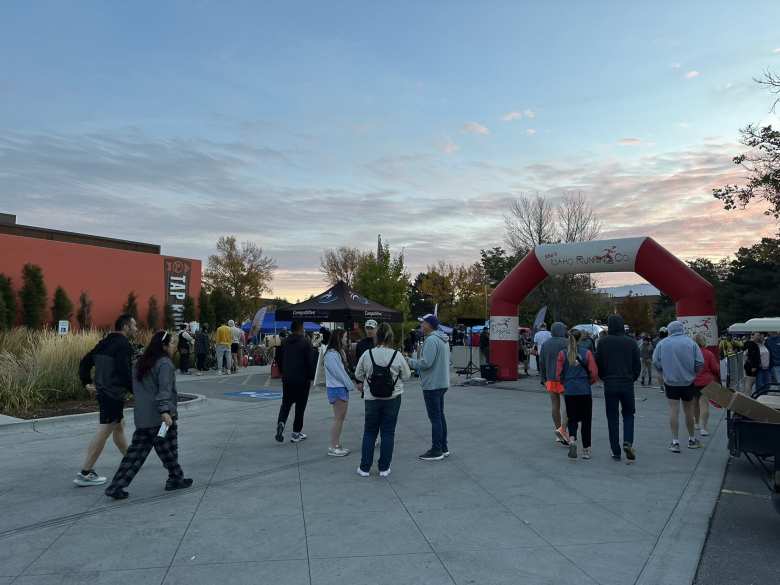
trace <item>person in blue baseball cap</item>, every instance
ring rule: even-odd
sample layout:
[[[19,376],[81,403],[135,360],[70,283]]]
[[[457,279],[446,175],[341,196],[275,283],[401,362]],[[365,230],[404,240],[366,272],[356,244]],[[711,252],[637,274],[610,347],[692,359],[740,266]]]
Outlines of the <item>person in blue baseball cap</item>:
[[[447,426],[444,410],[444,396],[450,385],[450,367],[449,344],[446,336],[439,331],[439,321],[436,315],[428,314],[421,319],[421,326],[425,338],[417,358],[410,358],[410,366],[419,372],[427,412],[432,428],[432,447],[418,458],[424,461],[439,461],[450,455],[447,437]]]

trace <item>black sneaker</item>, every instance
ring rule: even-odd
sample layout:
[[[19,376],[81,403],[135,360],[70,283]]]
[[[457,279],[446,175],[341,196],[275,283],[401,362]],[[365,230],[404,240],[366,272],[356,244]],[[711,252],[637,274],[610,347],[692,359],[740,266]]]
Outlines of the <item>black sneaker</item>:
[[[629,462],[632,462],[636,460],[636,453],[631,443],[625,442],[623,446],[623,449],[625,453],[626,457]]]
[[[127,499],[130,493],[122,489],[112,490],[106,489],[105,494],[109,497],[116,500],[120,500]]]
[[[621,455],[619,454],[614,454],[614,452],[611,456],[613,461],[621,461]]]
[[[283,435],[285,426],[283,422],[278,422],[277,427],[276,435],[275,436],[275,440],[280,443],[284,442],[284,437]]]
[[[190,478],[183,478],[179,480],[175,480],[167,479],[165,487],[165,491],[172,491],[180,489],[185,489],[191,487],[193,484],[193,480]]]
[[[431,449],[419,456],[419,459],[425,461],[439,461],[444,459],[444,454],[438,450]]]

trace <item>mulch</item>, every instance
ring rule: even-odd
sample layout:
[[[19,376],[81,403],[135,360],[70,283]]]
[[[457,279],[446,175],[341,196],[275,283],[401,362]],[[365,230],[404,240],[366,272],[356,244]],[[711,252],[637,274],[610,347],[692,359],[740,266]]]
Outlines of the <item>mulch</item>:
[[[44,405],[25,413],[12,415],[25,420],[45,418],[75,414],[94,413],[98,413],[98,407],[95,399],[88,400],[70,400]],[[194,399],[194,396],[186,395],[179,395],[178,402],[186,402]],[[128,399],[125,404],[125,408],[133,408],[135,403],[133,399]]]

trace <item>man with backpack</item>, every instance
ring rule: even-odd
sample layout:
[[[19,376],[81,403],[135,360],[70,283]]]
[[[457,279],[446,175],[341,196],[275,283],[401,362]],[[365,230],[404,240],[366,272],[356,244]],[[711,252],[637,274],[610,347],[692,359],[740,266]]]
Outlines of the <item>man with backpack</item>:
[[[291,334],[286,337],[276,353],[276,360],[282,375],[283,395],[279,413],[275,438],[280,443],[284,441],[284,430],[291,408],[295,404],[295,412],[291,442],[297,443],[308,438],[303,432],[304,415],[309,396],[311,383],[315,376],[318,354],[309,341],[303,333],[303,321],[292,321]]]
[[[424,342],[417,358],[411,358],[409,363],[412,369],[417,370],[420,376],[427,413],[432,427],[432,447],[418,458],[424,461],[439,461],[449,456],[447,425],[444,410],[444,396],[449,387],[450,379],[450,371],[449,346],[446,337],[438,330],[439,326],[438,318],[431,313],[422,318],[421,326],[424,334]]]
[[[73,481],[77,486],[84,487],[104,484],[108,479],[98,475],[94,470],[94,466],[102,451],[109,436],[113,436],[113,441],[123,455],[127,454],[128,444],[124,434],[123,413],[126,394],[132,390],[132,358],[133,352],[129,339],[133,337],[137,331],[136,320],[128,314],[123,314],[116,321],[114,331],[101,340],[79,363],[79,376],[81,381],[88,390],[95,392],[99,408],[99,423],[97,433],[89,444],[87,454],[81,470]],[[93,366],[95,370],[94,383],[92,375]]]

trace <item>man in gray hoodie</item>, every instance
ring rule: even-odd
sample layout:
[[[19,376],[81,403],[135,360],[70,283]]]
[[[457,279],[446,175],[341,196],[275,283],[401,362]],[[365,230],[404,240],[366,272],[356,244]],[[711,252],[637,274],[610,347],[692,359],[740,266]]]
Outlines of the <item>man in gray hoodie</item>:
[[[694,408],[694,400],[696,393],[693,383],[697,374],[704,366],[703,354],[696,342],[685,334],[684,325],[679,321],[673,321],[668,326],[668,337],[659,342],[653,354],[653,363],[657,370],[661,372],[670,409],[670,424],[673,438],[669,449],[675,453],[680,453],[678,434],[679,404],[682,400],[686,424],[689,435],[688,448],[693,449],[701,448],[701,444],[695,435]]]
[[[563,386],[557,376],[557,362],[558,354],[567,347],[566,333],[567,329],[566,324],[559,322],[554,322],[551,328],[551,337],[545,341],[541,348],[538,358],[541,380],[550,395],[555,436],[563,445],[568,445],[568,434],[566,430],[566,421],[561,412],[561,397],[564,391]]]

